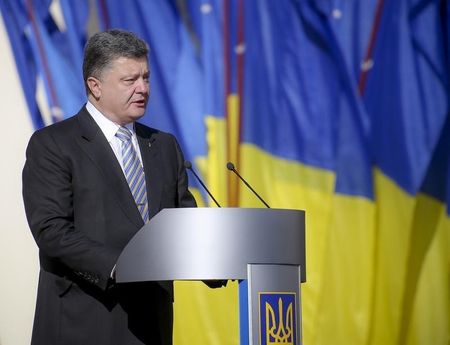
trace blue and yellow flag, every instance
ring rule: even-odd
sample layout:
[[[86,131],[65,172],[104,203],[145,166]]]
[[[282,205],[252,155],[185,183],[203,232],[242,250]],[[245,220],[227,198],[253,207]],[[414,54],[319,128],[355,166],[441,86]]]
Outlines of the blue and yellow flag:
[[[96,21],[100,29],[119,27],[133,31],[149,42],[152,92],[150,104],[144,122],[175,134],[188,158],[223,206],[263,207],[255,197],[226,170],[226,161],[232,161],[240,172],[272,207],[306,210],[307,282],[302,287],[302,336],[305,344],[408,345],[448,344],[450,336],[450,116],[449,108],[450,24],[450,3],[438,0],[354,1],[311,0],[291,1],[198,0],[186,1],[164,0],[96,1],[96,11],[89,11],[88,1],[59,1],[59,19],[50,0],[33,2],[0,0],[0,6],[12,44],[28,105],[36,128],[73,114],[85,102],[81,77],[81,51],[88,33],[87,23]],[[176,285],[175,308],[175,344],[239,344],[239,321],[237,283],[231,281],[226,289],[210,290],[200,283],[183,282]],[[195,181],[191,178],[198,204],[214,206]],[[41,87],[45,91],[50,117],[34,97]]]

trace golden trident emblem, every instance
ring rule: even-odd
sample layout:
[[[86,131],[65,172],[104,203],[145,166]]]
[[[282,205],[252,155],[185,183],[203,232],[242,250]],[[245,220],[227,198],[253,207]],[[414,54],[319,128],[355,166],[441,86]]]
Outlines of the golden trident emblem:
[[[266,345],[293,345],[295,341],[294,338],[294,329],[293,306],[292,302],[288,305],[285,316],[283,313],[283,302],[281,298],[279,298],[278,303],[278,318],[279,322],[277,326],[276,322],[275,311],[271,305],[267,302],[265,303],[266,321]]]

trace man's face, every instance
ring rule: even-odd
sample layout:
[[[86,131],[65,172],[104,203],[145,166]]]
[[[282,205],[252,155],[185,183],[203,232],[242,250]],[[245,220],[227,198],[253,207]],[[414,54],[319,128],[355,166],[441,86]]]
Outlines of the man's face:
[[[95,88],[91,90],[95,96],[97,108],[107,117],[114,122],[123,125],[136,121],[144,115],[149,96],[149,76],[148,63],[146,57],[137,59],[133,58],[120,57],[113,61],[111,65],[104,70],[100,80],[95,79],[96,83]]]

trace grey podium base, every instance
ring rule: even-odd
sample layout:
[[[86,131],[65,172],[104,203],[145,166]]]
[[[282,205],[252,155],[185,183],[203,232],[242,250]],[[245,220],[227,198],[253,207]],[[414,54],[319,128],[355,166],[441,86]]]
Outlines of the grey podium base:
[[[300,266],[294,265],[248,264],[247,268],[248,274],[247,289],[245,282],[240,292],[240,303],[245,305],[240,307],[241,345],[275,345],[282,344],[301,345],[302,341],[301,322],[301,304],[300,285],[301,279]],[[244,332],[246,327],[249,333]]]

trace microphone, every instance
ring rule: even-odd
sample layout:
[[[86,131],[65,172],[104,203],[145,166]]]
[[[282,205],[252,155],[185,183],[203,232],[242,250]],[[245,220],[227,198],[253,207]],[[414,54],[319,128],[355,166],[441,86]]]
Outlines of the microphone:
[[[202,186],[214,202],[217,206],[217,207],[221,208],[220,204],[218,203],[206,186],[199,177],[193,169],[192,167],[192,163],[190,161],[186,160],[184,162],[184,167],[192,172],[198,181]]]
[[[256,195],[263,204],[268,208],[270,208],[270,207],[262,198],[249,184],[237,171],[235,168],[234,164],[232,162],[228,162],[227,165],[226,164],[228,170],[232,171],[238,176],[240,180],[244,182],[247,187],[252,191],[254,195]]]

